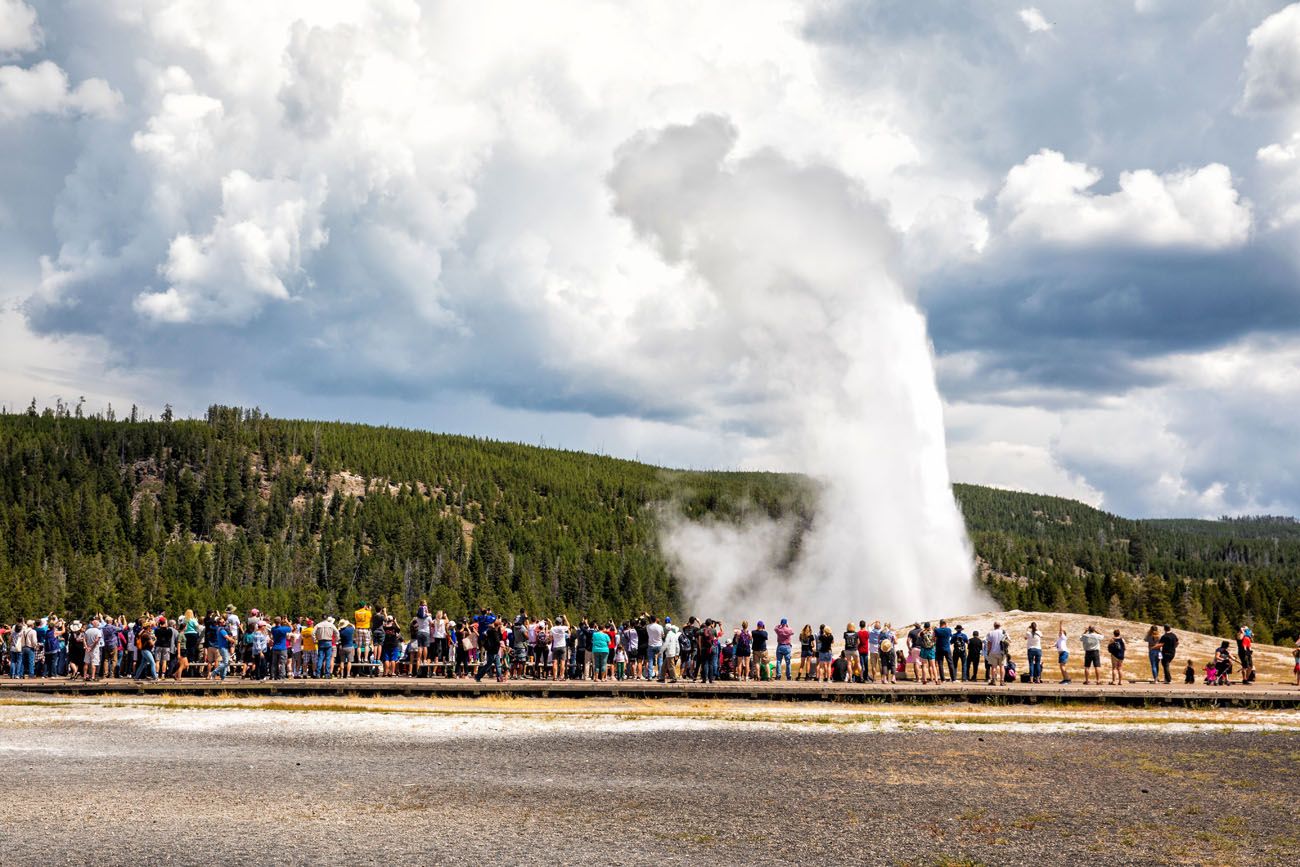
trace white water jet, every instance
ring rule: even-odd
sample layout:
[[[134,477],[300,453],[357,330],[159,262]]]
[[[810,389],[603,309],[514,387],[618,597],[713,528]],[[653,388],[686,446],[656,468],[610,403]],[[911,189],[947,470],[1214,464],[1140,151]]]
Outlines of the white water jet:
[[[640,136],[624,146],[610,178],[616,209],[671,262],[689,268],[713,296],[710,327],[693,336],[712,345],[692,353],[692,363],[715,365],[720,422],[758,431],[771,442],[770,465],[807,474],[820,483],[815,516],[793,564],[786,555],[795,526],[763,517],[737,524],[666,519],[661,543],[682,580],[692,612],[728,621],[789,618],[794,625],[825,622],[837,631],[862,617],[894,620],[981,609],[986,605],[973,580],[973,555],[949,481],[941,404],[924,317],[893,271],[897,238],[878,209],[853,180],[833,168],[795,164],[772,151],[733,159],[736,132],[724,118],[704,117],[691,124]]]

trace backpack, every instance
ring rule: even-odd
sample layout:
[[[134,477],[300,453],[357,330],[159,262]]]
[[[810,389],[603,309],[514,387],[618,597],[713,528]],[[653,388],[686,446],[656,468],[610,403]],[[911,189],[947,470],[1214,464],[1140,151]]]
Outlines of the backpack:
[[[935,637],[933,631],[930,629],[926,629],[922,631],[920,638],[920,646],[924,649],[933,649],[935,646]]]
[[[952,638],[952,641],[954,649],[960,652],[965,652],[967,646],[968,638],[964,633],[955,633]]]
[[[692,639],[689,632],[683,631],[678,638],[680,652],[683,656],[688,655],[692,652]]]

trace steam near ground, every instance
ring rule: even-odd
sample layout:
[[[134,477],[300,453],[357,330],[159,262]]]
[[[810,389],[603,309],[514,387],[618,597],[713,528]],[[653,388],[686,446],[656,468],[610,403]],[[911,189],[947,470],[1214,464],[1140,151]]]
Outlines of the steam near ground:
[[[848,176],[830,168],[799,166],[770,151],[737,160],[728,159],[737,133],[722,118],[704,117],[692,124],[637,137],[623,148],[610,178],[617,209],[672,262],[686,265],[704,281],[718,304],[730,390],[718,399],[736,402],[735,422],[766,431],[774,446],[773,464],[803,470],[819,483],[814,523],[790,557],[799,530],[793,522],[755,516],[740,524],[667,521],[662,543],[682,578],[695,611],[729,621],[786,616],[801,623],[826,612],[829,604],[850,614],[901,620],[924,615],[940,603],[950,611],[983,608],[972,579],[972,553],[950,485],[941,405],[924,318],[891,269],[896,239],[880,211]]]

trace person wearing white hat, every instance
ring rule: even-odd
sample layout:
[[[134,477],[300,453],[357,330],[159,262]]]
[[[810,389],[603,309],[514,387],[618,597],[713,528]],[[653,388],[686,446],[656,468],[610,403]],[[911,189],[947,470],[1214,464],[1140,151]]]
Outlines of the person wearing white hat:
[[[75,678],[83,671],[85,653],[84,638],[82,632],[83,626],[80,620],[74,620],[69,626],[65,636],[67,660],[67,677]]]
[[[96,679],[101,659],[104,641],[100,619],[96,617],[91,619],[90,624],[83,635],[84,657],[84,675],[86,680],[91,681]]]
[[[331,679],[334,656],[338,635],[334,617],[329,616],[315,625],[314,636],[317,648],[317,676],[326,679]]]

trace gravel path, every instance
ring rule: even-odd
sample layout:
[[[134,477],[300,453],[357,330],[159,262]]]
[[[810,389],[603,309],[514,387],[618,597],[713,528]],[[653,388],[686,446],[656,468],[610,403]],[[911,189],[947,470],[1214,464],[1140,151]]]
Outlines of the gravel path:
[[[99,707],[80,703],[75,709],[26,705],[0,708],[0,759],[7,768],[8,793],[0,824],[0,864],[228,864],[253,862],[333,864],[463,863],[489,858],[498,863],[684,863],[717,858],[767,863],[1020,864],[1286,863],[1300,842],[1300,732],[1075,730],[1031,734],[1002,731],[844,731],[834,725],[645,722],[609,715],[596,723],[523,717],[495,728],[481,715],[420,720],[409,714]]]

